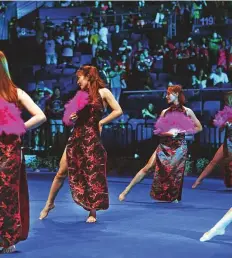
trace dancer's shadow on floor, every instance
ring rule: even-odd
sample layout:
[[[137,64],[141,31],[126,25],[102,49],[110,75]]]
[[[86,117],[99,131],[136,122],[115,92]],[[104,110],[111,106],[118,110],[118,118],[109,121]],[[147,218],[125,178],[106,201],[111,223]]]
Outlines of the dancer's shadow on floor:
[[[112,205],[133,206],[141,206],[141,205],[146,208],[153,209],[161,208],[176,209],[195,209],[196,207],[192,205],[184,204],[180,202],[179,203],[163,202],[154,202],[136,201],[131,201],[127,200],[122,203],[118,204],[110,204]]]
[[[195,240],[199,242],[199,244],[205,244],[201,242],[200,242],[199,238],[200,239],[204,233],[205,232],[200,233],[192,230],[185,230],[174,228],[167,228],[166,231],[163,227],[160,231],[162,233],[166,232],[167,233],[173,235],[173,238],[177,237],[179,238],[180,236],[183,237],[190,239]],[[225,245],[231,247],[232,242],[230,237],[228,236],[216,236],[213,240],[205,242],[205,243],[210,244],[208,243],[220,244]],[[157,233],[159,230],[160,229],[157,229]],[[216,241],[215,238],[218,238]],[[221,240],[218,239],[220,238]]]
[[[133,207],[133,206],[137,207],[141,207],[141,206],[145,208],[152,209],[152,210],[156,209],[156,210],[160,208],[160,209],[177,210],[187,210],[196,212],[197,211],[210,210],[214,210],[225,211],[228,209],[218,208],[213,207],[215,206],[209,207],[200,207],[196,205],[192,205],[184,203],[185,202],[173,203],[157,202],[153,202],[135,201],[130,201],[126,200],[121,204],[110,204],[113,205],[117,205],[128,206]]]
[[[217,236],[213,238],[215,239],[208,241],[206,242],[208,243],[212,243],[216,244],[225,245],[231,247],[232,243],[231,237],[224,235],[222,236]]]
[[[205,188],[202,187],[200,188],[199,188],[196,190],[203,191],[211,192],[225,194],[232,193],[232,189],[230,188],[229,190],[228,188],[224,189],[212,189],[204,187]]]
[[[70,246],[75,246],[77,243],[80,244],[80,242],[84,244],[92,242],[98,242],[98,237],[111,237],[115,235],[107,231],[107,224],[103,222],[91,223],[87,223],[84,221],[79,221],[73,217],[70,217],[70,221],[68,223],[67,221],[63,222],[61,217],[59,222],[56,217],[52,218],[54,219],[49,219],[43,220],[33,224],[33,227],[31,231],[29,236],[30,240],[30,248],[31,250],[35,249],[48,248],[50,249],[67,245]],[[38,239],[42,239],[44,240],[40,243],[38,248]],[[44,228],[41,228],[41,225],[38,223],[43,224]],[[94,236],[98,236],[97,238]]]

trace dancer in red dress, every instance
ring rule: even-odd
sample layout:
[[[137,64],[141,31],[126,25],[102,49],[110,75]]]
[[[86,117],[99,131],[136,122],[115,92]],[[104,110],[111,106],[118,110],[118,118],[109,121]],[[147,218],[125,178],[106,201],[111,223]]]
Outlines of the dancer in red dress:
[[[29,228],[29,205],[27,179],[24,164],[22,160],[20,135],[24,134],[28,130],[36,127],[46,121],[46,117],[41,110],[25,92],[15,86],[11,79],[6,58],[3,52],[0,51],[0,247],[2,248],[1,253],[11,253],[16,250],[15,245],[20,241],[27,239]],[[21,120],[20,111],[21,106],[31,112],[32,118],[25,123]]]
[[[152,186],[150,195],[153,198],[160,201],[173,202],[173,201],[177,202],[181,200],[185,163],[187,156],[187,145],[185,139],[185,133],[196,133],[202,130],[202,127],[192,110],[184,106],[185,98],[181,86],[177,85],[168,87],[167,93],[167,102],[172,105],[167,109],[163,110],[160,117],[155,125],[156,129],[154,134],[159,134],[160,138],[160,143],[155,151],[152,155],[145,167],[144,167],[139,171],[126,188],[119,196],[119,200],[123,201],[133,186],[141,181],[151,168],[153,166],[155,167],[154,180]]]
[[[109,204],[108,190],[106,176],[106,163],[107,159],[106,152],[101,142],[100,135],[103,125],[108,123],[122,114],[122,110],[110,91],[106,89],[104,83],[99,76],[97,68],[90,66],[84,66],[77,71],[78,83],[81,89],[71,101],[66,106],[66,110],[64,116],[64,122],[69,125],[74,121],[74,129],[68,141],[67,145],[60,162],[60,168],[54,180],[45,206],[40,215],[40,219],[44,219],[48,214],[50,210],[54,208],[55,197],[62,186],[68,170],[69,183],[72,195],[74,201],[88,211],[89,215],[86,222],[92,223],[96,222],[96,210],[108,210]],[[107,105],[111,107],[112,111],[108,116],[102,119],[104,110]]]
[[[232,151],[232,92],[227,92],[225,95],[225,106],[223,110],[218,112],[215,117],[214,121],[214,125],[217,126],[222,129],[226,128],[225,134],[225,138],[224,142],[217,151],[213,158],[200,175],[195,182],[192,187],[193,189],[197,188],[208,175],[212,173],[216,165],[221,163],[222,161],[224,164],[224,182],[226,187],[232,187],[232,172],[230,168],[231,163]]]

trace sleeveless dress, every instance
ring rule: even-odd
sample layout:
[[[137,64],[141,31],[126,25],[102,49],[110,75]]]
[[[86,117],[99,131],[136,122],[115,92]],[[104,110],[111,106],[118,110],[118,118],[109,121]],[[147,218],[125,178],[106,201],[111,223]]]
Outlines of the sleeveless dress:
[[[0,247],[6,248],[16,244],[20,241],[27,239],[29,230],[29,205],[28,188],[25,167],[21,151],[21,141],[20,136],[25,130],[23,121],[20,116],[20,113],[13,104],[0,99]]]
[[[180,134],[176,137],[166,136],[162,136],[160,139],[160,143],[156,150],[156,160],[154,178],[150,194],[152,198],[160,201],[164,201],[171,202],[175,200],[181,200],[183,183],[184,172],[185,168],[185,164],[187,157],[187,143],[184,134]],[[186,115],[186,111],[184,107],[180,105],[174,105],[169,108],[165,115],[169,112],[182,112]]]
[[[103,102],[99,93],[98,98],[96,103],[87,104],[82,110],[78,111],[78,118],[75,124],[72,134],[67,143],[67,157],[69,181],[72,196],[74,201],[86,210],[90,211],[91,209],[102,210],[108,209],[109,205],[109,199],[106,175],[106,169],[107,155],[101,141],[99,130],[99,122],[102,118],[104,110]]]

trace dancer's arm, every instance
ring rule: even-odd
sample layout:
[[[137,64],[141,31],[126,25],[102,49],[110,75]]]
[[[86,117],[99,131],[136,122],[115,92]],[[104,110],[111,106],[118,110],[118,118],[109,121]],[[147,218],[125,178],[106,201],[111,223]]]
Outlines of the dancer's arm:
[[[99,91],[103,100],[109,105],[112,110],[112,111],[109,115],[104,118],[99,122],[99,126],[101,127],[106,124],[107,124],[113,120],[118,117],[123,113],[121,108],[119,104],[114,97],[110,90],[109,90],[105,88]]]
[[[187,108],[187,115],[191,118],[195,125],[196,134],[197,133],[199,132],[202,131],[202,126],[200,122],[197,118],[194,112],[189,108]]]
[[[32,129],[37,127],[46,121],[46,117],[40,108],[38,107],[27,93],[20,89],[17,89],[18,98],[23,107],[32,115],[32,119],[31,117],[26,123],[25,121],[25,126],[27,130]]]

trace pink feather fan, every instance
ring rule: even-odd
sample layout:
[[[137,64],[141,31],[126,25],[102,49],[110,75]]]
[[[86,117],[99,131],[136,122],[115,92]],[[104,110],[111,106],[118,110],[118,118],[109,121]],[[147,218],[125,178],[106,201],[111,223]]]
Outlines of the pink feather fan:
[[[232,107],[226,106],[225,105],[224,109],[216,113],[218,114],[215,115],[215,119],[213,121],[214,125],[218,127],[223,127],[227,121],[232,120]]]
[[[26,132],[26,128],[25,127],[24,122],[21,117],[21,113],[14,103],[10,103],[5,100],[0,98],[0,134],[4,133],[3,132],[8,135],[10,134],[21,135],[25,133]]]
[[[63,122],[68,126],[74,125],[73,124],[73,123],[70,119],[71,114],[75,113],[83,109],[89,102],[89,95],[87,92],[79,90],[76,94],[65,106],[65,110],[63,118]]]
[[[195,126],[193,120],[188,117],[184,114],[179,112],[168,112],[164,117],[160,117],[155,124],[155,127],[154,134],[158,134],[171,131],[172,129],[176,129],[177,130],[181,133],[195,133]]]

